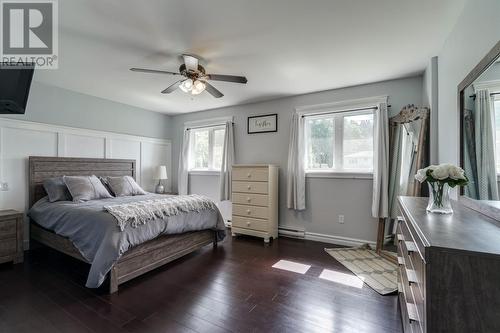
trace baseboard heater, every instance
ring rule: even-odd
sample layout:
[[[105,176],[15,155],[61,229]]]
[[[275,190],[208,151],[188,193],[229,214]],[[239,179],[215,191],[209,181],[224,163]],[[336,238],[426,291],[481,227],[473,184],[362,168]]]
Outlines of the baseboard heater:
[[[297,238],[305,238],[305,230],[296,229],[288,227],[279,227],[278,230],[279,235],[281,236]]]
[[[287,227],[279,227],[278,230],[279,235],[282,236],[296,238],[305,238],[305,230],[296,229]],[[231,220],[226,220],[225,223],[226,227],[231,228],[232,224]]]

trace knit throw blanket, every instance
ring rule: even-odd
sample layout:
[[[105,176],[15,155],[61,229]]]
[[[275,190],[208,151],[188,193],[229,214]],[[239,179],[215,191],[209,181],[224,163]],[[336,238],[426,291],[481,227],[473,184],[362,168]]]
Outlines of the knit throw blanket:
[[[128,223],[135,228],[157,218],[164,218],[186,212],[199,212],[203,210],[216,210],[217,208],[213,201],[204,196],[194,194],[192,195],[184,195],[168,197],[160,199],[147,200],[124,204],[104,206],[104,210],[110,213],[116,219],[121,232],[125,229]]]

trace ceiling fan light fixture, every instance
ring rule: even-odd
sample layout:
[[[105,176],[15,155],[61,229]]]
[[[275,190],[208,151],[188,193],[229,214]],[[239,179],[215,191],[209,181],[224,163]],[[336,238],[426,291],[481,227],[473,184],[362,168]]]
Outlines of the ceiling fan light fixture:
[[[185,80],[179,86],[181,90],[187,93],[191,91],[193,88],[193,83],[192,79],[189,79],[189,78]]]
[[[205,90],[206,86],[202,81],[196,80],[193,85],[191,92],[192,95],[197,95],[201,93]]]

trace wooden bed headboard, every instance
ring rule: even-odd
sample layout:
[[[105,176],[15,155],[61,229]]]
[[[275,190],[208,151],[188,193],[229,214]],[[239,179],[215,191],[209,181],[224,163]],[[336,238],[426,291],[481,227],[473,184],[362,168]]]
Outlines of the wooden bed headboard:
[[[49,178],[57,177],[66,175],[69,176],[87,176],[91,175],[102,176],[123,176],[127,175],[136,178],[136,161],[131,159],[112,159],[90,158],[51,157],[29,156],[29,208],[37,201],[46,195],[43,185],[43,181]]]

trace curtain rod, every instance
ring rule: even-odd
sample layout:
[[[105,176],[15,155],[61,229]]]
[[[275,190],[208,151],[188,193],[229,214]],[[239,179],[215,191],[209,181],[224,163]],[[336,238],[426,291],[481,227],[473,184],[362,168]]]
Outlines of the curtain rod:
[[[376,110],[379,108],[377,107],[363,107],[365,108],[349,109],[337,111],[325,112],[321,112],[315,113],[305,114],[301,116],[303,118],[311,116],[320,115],[330,114],[343,113],[351,112],[355,111],[368,110]],[[391,105],[387,105],[387,107],[391,107]]]
[[[500,92],[496,92],[498,93],[490,93],[490,96],[499,95],[500,95]],[[469,98],[476,98],[476,94],[472,94],[474,95],[470,95]]]
[[[196,129],[203,128],[216,127],[221,126],[225,126],[225,123],[221,123],[219,124],[215,124],[200,126],[195,126],[186,128],[186,130]],[[234,127],[234,122],[232,122],[231,123]]]

